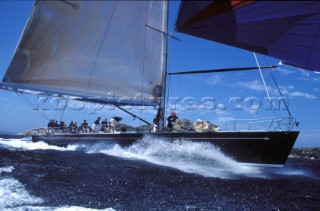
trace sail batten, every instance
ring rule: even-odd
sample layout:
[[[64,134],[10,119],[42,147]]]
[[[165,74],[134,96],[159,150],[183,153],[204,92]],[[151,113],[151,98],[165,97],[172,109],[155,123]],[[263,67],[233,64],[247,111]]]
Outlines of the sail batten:
[[[163,1],[67,1],[71,4],[77,4],[77,8],[62,1],[38,1],[34,7],[31,15],[3,80],[7,87],[11,85],[22,89],[39,90],[49,93],[62,93],[73,96],[81,96],[85,98],[107,98],[111,92],[119,100],[123,98],[133,98],[137,95],[141,95],[141,104],[157,104],[157,97],[155,90],[162,86],[162,61],[165,56],[164,49],[165,36],[161,31],[166,32],[165,23],[166,18],[163,12],[167,6],[167,2]],[[157,31],[149,27],[159,29]]]

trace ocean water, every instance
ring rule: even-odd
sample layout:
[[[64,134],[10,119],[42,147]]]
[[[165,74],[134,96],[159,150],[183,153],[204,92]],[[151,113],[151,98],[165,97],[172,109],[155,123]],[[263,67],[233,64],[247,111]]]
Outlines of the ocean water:
[[[147,137],[129,147],[121,147],[115,144],[98,143],[94,144],[75,144],[64,147],[51,146],[41,142],[34,143],[29,139],[0,139],[0,210],[169,210],[316,210],[320,208],[320,160],[289,158],[285,167],[281,168],[260,168],[243,166],[226,156],[211,144],[182,141],[168,142],[161,140],[155,140]]]

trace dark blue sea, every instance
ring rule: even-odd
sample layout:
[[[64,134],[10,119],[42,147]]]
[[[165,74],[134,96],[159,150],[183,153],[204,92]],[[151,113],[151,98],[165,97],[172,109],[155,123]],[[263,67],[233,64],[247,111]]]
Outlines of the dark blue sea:
[[[226,156],[213,146],[205,143],[193,143],[186,141],[178,141],[171,143],[160,140],[150,140],[146,138],[129,147],[123,147],[103,143],[89,144],[75,144],[64,147],[51,146],[41,142],[34,143],[29,139],[0,139],[0,210],[168,210],[320,210],[320,160],[289,158],[285,167],[281,168],[262,168],[243,166]]]

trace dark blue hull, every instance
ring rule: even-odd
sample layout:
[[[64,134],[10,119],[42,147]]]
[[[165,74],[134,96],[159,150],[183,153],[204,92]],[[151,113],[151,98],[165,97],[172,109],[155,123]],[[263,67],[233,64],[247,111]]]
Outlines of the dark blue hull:
[[[198,133],[192,132],[188,133],[172,132],[144,133],[118,133],[96,134],[66,134],[44,135],[32,135],[32,141],[43,141],[51,145],[64,146],[74,143],[102,142],[115,143],[123,146],[132,144],[145,136],[150,136],[156,138],[166,139],[170,141],[181,139],[197,142],[208,142],[219,148],[223,153],[239,162],[249,165],[268,166],[283,166],[287,159],[299,133],[298,131],[279,131],[255,132],[250,131],[246,132],[228,132],[206,133]]]

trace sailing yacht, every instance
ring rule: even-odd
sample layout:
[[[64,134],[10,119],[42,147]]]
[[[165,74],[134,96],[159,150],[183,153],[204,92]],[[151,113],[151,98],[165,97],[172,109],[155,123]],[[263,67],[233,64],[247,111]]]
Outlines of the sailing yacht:
[[[31,92],[39,95],[65,97],[75,100],[114,105],[123,111],[122,105],[141,106],[158,106],[160,118],[157,132],[150,132],[87,134],[36,134],[31,138],[35,141],[42,141],[56,145],[66,145],[74,142],[91,141],[101,141],[123,145],[128,145],[147,136],[173,141],[181,139],[196,142],[208,142],[214,145],[227,155],[245,165],[272,166],[283,166],[300,132],[292,130],[296,123],[291,118],[285,130],[258,130],[205,132],[187,131],[179,131],[173,132],[165,130],[165,119],[167,63],[167,41],[170,37],[167,30],[168,20],[168,1],[37,1],[34,4],[33,10],[23,32],[11,62],[1,84],[1,88],[17,92]],[[176,31],[201,38],[234,46],[280,59],[286,64],[303,68],[307,70],[318,70],[319,62],[319,2],[229,1],[182,1],[180,7],[176,23]],[[313,32],[311,38],[295,33],[308,25]],[[271,67],[251,67],[247,68],[231,68],[215,70],[215,72],[265,68]],[[282,9],[281,15],[275,11],[275,8]],[[151,123],[133,114],[131,114],[147,123]],[[266,30],[273,32],[266,37]],[[293,45],[296,43],[303,43],[306,45]],[[170,74],[189,74],[184,72]],[[313,38],[312,44],[307,42]]]

